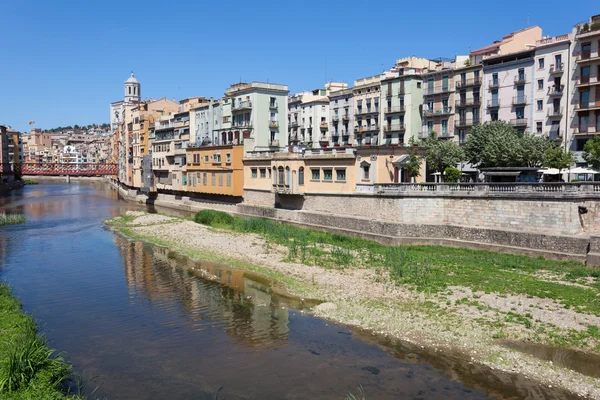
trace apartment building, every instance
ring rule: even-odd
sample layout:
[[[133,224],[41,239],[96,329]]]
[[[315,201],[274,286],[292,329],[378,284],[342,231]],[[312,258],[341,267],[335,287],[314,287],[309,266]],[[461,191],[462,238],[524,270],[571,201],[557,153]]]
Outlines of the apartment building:
[[[422,125],[421,112],[423,95],[421,74],[429,63],[427,59],[412,57],[397,60],[395,66],[387,72],[382,80],[381,101],[383,105],[383,135],[381,144],[385,145],[402,146],[419,139]]]
[[[330,120],[329,130],[331,141],[331,145],[335,147],[342,147],[351,146],[355,143],[354,128],[355,124],[354,115],[354,100],[352,88],[344,88],[344,89],[332,91],[329,95],[329,104]]]
[[[187,165],[183,180],[186,184],[185,190],[190,192],[224,196],[243,197],[243,169],[244,145],[211,145],[188,147],[186,153]]]
[[[508,122],[520,132],[533,132],[533,104],[535,74],[534,67],[534,49],[520,52],[486,58],[483,62],[484,84],[484,94],[486,101],[486,111],[484,115],[484,122],[500,120]]]
[[[481,64],[470,65],[470,61],[465,65],[457,67],[454,72],[455,76],[455,100],[454,105],[455,109],[454,126],[455,141],[460,144],[464,144],[471,129],[475,125],[480,124],[482,120],[481,115],[482,95],[481,91],[483,78],[483,70]]]
[[[570,123],[569,121],[573,113],[573,106],[569,100],[569,94],[573,94],[568,72],[571,61],[572,34],[565,34],[552,37],[545,37],[536,42],[534,66],[533,101],[533,120],[531,133],[545,136],[559,143],[564,147],[567,146],[567,134]]]
[[[244,144],[245,151],[260,150],[276,151],[288,145],[287,123],[288,101],[288,95],[289,91],[287,85],[255,82],[251,83],[241,83],[232,85],[225,91],[225,96],[230,104],[231,127],[229,131],[221,127],[221,142]],[[224,107],[223,112],[224,123],[227,115]]]
[[[379,146],[382,130],[381,122],[383,114],[380,106],[381,94],[381,81],[386,75],[379,74],[354,81],[353,93],[355,125],[354,126],[355,144],[358,146]]]
[[[600,15],[591,16],[588,22],[577,24],[574,29],[574,65],[572,70],[572,80],[574,84],[573,95],[574,111],[572,125],[573,139],[571,145],[571,150],[577,151],[579,156],[586,142],[595,135],[600,133]],[[584,162],[580,157],[578,162]]]
[[[18,132],[9,127],[6,128],[8,144],[8,154],[9,162],[13,171],[15,171],[15,165],[23,163],[23,153],[22,140]]]
[[[468,56],[457,56],[453,61],[445,59],[432,60],[426,72],[422,74],[423,82],[422,138],[426,138],[434,135],[441,139],[454,139],[454,123],[455,85],[454,81],[455,75],[455,68],[467,64]]]
[[[489,57],[493,57],[515,53],[526,50],[530,47],[534,46],[537,41],[542,39],[542,28],[538,26],[533,26],[521,30],[510,33],[505,36],[500,40],[495,41],[490,45],[474,50],[470,52],[470,62],[473,64],[479,64]]]
[[[8,144],[8,137],[7,130],[5,126],[0,126],[0,182],[4,181],[8,181],[13,179],[13,174],[10,165],[9,151]]]
[[[218,99],[215,101],[212,97],[208,103],[197,107],[190,111],[190,125],[191,129],[190,134],[190,144],[196,147],[211,144],[217,145],[227,143],[221,143],[221,136],[219,133],[221,129],[223,119],[221,103]]]

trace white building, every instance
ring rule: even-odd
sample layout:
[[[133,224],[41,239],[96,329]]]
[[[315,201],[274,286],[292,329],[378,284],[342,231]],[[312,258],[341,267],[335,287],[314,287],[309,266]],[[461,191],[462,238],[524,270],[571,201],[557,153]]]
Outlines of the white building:
[[[354,128],[354,101],[352,88],[347,88],[331,92],[329,96],[330,124],[329,131],[333,147],[342,146],[353,145],[355,140],[353,126]]]
[[[209,103],[201,106],[190,111],[190,118],[194,113],[194,117],[189,120],[194,122],[191,128],[190,143],[195,146],[211,144],[221,144],[221,138],[219,134],[222,124],[222,107],[220,101],[216,101],[211,98]]]

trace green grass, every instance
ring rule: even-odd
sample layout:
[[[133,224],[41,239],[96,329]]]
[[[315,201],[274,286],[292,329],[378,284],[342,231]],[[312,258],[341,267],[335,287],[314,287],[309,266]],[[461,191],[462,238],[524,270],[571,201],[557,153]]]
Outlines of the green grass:
[[[599,278],[600,269],[586,267],[583,263],[572,261],[554,261],[538,258],[485,251],[435,246],[385,246],[373,241],[339,234],[307,229],[279,223],[265,218],[248,218],[234,217],[222,211],[204,210],[196,214],[194,220],[213,227],[245,233],[263,234],[267,241],[285,246],[288,250],[288,260],[328,268],[371,268],[400,285],[406,285],[420,291],[431,293],[441,293],[449,286],[462,286],[487,293],[518,294],[553,299],[578,312],[600,315],[600,284],[597,279],[592,282],[586,282],[586,287],[567,285],[558,281],[550,282],[543,280],[534,274],[542,271],[559,276],[566,282],[578,283],[586,278]]]
[[[1,213],[0,214],[0,226],[7,225],[19,224],[27,222],[27,220],[25,216],[21,214]]]
[[[33,318],[23,313],[19,301],[13,296],[10,287],[3,281],[0,286],[0,399],[62,399],[68,397],[67,385],[70,379],[72,368],[64,359],[62,355],[49,348],[44,337],[38,334]]]
[[[23,181],[25,185],[34,185],[39,184],[39,182],[31,179],[26,179]]]

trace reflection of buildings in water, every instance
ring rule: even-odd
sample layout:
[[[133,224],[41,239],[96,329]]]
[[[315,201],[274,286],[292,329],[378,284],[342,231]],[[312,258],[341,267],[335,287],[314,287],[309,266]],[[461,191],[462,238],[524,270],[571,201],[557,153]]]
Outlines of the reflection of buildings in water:
[[[182,310],[191,322],[189,328],[194,329],[195,325],[216,324],[225,326],[225,331],[239,343],[250,347],[281,344],[286,340],[289,332],[287,307],[282,308],[277,297],[273,297],[269,288],[245,277],[243,271],[229,268],[220,264],[206,261],[197,262],[178,255],[168,249],[144,244],[140,242],[132,242],[117,236],[117,244],[122,254],[127,285],[132,293],[140,293],[151,302],[175,301],[182,306]],[[202,269],[215,278],[207,281],[191,268]]]
[[[44,199],[40,199],[39,201],[35,201],[29,202],[23,205],[23,212],[33,217],[40,217],[46,214],[54,214],[63,213],[67,204],[66,202],[60,201],[51,201],[50,202],[48,198]]]

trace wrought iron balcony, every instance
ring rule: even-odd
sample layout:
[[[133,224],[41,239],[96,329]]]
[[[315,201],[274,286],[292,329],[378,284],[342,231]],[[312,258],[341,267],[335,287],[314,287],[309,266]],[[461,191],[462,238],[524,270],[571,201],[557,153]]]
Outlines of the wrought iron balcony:
[[[388,125],[384,125],[384,132],[401,132],[406,130],[406,128],[404,124],[386,124]]]
[[[561,107],[551,107],[548,109],[547,116],[549,118],[558,118],[562,117],[563,113],[563,108]]]
[[[551,64],[550,66],[549,73],[552,75],[558,75],[563,73],[564,71],[564,63],[561,62],[560,64]]]
[[[517,96],[513,97],[512,101],[512,105],[523,105],[527,104],[527,96],[523,95],[519,96]]]
[[[378,132],[379,130],[379,125],[377,124],[370,124],[372,125],[368,125],[364,127],[363,127],[365,132]]]
[[[400,105],[400,106],[391,107],[387,107],[385,108],[385,112],[386,114],[399,113],[404,113],[405,111],[405,107],[404,105]]]
[[[423,115],[426,117],[430,117],[448,115],[453,113],[452,108],[453,107],[446,107],[442,108],[433,110],[423,110]]]
[[[297,128],[298,126],[298,121],[291,121],[289,124],[289,128]]]
[[[455,90],[449,85],[445,86],[423,87],[423,95],[427,96],[429,95],[433,95],[447,93]]]
[[[270,102],[270,106],[269,104],[270,109],[277,109],[278,107],[278,102],[276,101]]]
[[[499,88],[499,79],[491,79],[489,82],[489,89],[494,89]]]
[[[332,118],[332,122],[335,123],[339,122],[340,117],[338,116],[333,116]]]
[[[320,125],[320,129],[323,130],[327,130],[328,128],[328,123],[326,122],[321,122]]]
[[[480,86],[481,84],[481,80],[480,76],[472,79],[461,79],[456,82],[456,87],[457,89],[469,87],[474,86]]]
[[[559,87],[557,87],[553,85],[548,88],[548,96],[553,97],[559,97],[563,95],[564,89],[564,85],[562,85]]]
[[[479,118],[464,118],[460,119],[455,119],[455,127],[458,128],[465,128],[470,127],[474,125],[480,124],[481,122]]]
[[[526,83],[526,79],[525,75],[517,75],[516,77],[515,75],[514,84],[517,85],[522,85]]]
[[[461,99],[456,101],[455,106],[457,108],[463,108],[475,106],[476,107],[481,105],[481,99],[479,98],[473,98],[471,99]]]
[[[525,118],[515,118],[517,119],[512,119],[510,120],[510,124],[516,127],[520,127],[527,126],[527,119]]]
[[[232,105],[232,111],[239,111],[248,110],[252,109],[252,102],[248,100],[249,101],[244,101],[236,103],[237,104]]]
[[[269,121],[269,127],[272,128],[278,128],[279,126],[278,121]]]
[[[350,115],[348,114],[346,114],[342,116],[343,121],[345,122],[349,121],[350,117]]]

